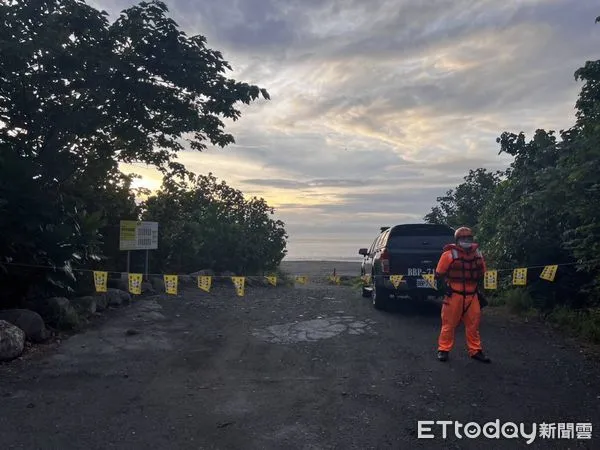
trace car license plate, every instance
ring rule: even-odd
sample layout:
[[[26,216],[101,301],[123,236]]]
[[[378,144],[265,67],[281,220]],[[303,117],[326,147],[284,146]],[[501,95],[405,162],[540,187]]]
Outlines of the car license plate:
[[[422,272],[423,271],[419,268],[408,268],[407,275],[410,276],[420,276]]]
[[[431,288],[431,285],[424,279],[418,279],[417,278],[416,283],[417,288]]]

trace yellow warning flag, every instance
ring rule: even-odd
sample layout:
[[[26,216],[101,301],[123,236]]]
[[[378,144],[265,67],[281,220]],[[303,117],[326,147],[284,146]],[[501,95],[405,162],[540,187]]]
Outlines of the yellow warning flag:
[[[493,290],[497,289],[497,271],[495,270],[489,270],[491,271],[486,271],[484,277],[484,289],[489,290]]]
[[[266,278],[271,285],[276,286],[277,282],[277,277],[275,276],[266,276]]]
[[[329,280],[334,283],[339,284],[341,279],[340,276],[335,276],[331,275],[330,277],[329,275]]]
[[[94,271],[93,273],[96,292],[107,292],[107,284],[108,272],[100,271]]]
[[[210,292],[212,277],[210,276],[198,276],[198,287],[202,290],[207,291],[205,292]]]
[[[433,274],[423,274],[422,277],[429,283],[432,288],[436,289],[437,287],[437,283],[435,279],[435,275]]]
[[[558,265],[551,265],[549,266],[545,266],[541,274],[540,273],[540,278],[549,281],[554,281],[558,267]]]
[[[527,281],[527,268],[518,268],[513,270],[513,285],[517,285],[522,286],[526,285]]]
[[[306,284],[307,280],[307,277],[305,276],[296,276],[295,280],[296,280],[297,283],[302,284]]]
[[[141,287],[143,274],[131,273],[128,274],[129,288],[129,292],[133,294],[141,295],[142,291]]]
[[[390,280],[394,287],[397,288],[400,284],[403,278],[403,275],[390,275]]]
[[[371,283],[370,282],[370,276],[371,278],[370,274],[366,274],[361,277],[361,279],[367,284]]]
[[[245,281],[245,277],[241,276],[233,276],[231,278],[234,284],[238,296],[243,296],[244,294]]]
[[[164,278],[165,290],[167,294],[176,295],[177,295],[178,281],[178,276],[176,275],[164,275]]]

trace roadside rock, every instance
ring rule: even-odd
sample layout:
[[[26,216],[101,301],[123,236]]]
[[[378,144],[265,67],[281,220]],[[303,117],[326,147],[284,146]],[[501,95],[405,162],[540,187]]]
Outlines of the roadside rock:
[[[27,308],[39,313],[44,320],[45,323],[55,328],[64,329],[71,329],[76,327],[79,323],[79,317],[75,309],[67,298],[61,297],[54,297],[50,298],[34,300],[27,303]]]
[[[156,293],[156,291],[152,283],[150,282],[143,282],[141,286],[142,292],[143,294],[148,293],[152,294]]]
[[[116,289],[126,291],[128,291],[129,287],[128,284],[128,280],[125,275],[125,278],[115,278],[109,279],[107,284],[108,288]]]
[[[230,271],[224,271],[217,275],[215,275],[215,280],[214,278],[213,283],[220,283],[222,284],[227,283],[231,283],[231,279],[230,277],[236,276],[236,274]]]
[[[150,277],[150,282],[155,290],[159,292],[164,292],[165,290],[164,278],[162,277]]]
[[[215,275],[213,270],[209,269],[203,269],[189,274],[194,280],[199,276],[213,276]]]
[[[33,311],[25,309],[12,309],[0,311],[0,319],[18,327],[24,331],[27,340],[37,343],[45,341],[49,337],[49,333],[41,316],[37,313]]]
[[[131,294],[123,290],[111,288],[109,288],[106,293],[104,293],[105,297],[107,298],[108,306],[113,307],[119,307],[125,304],[129,304],[131,301]]]
[[[0,320],[0,361],[7,361],[19,357],[23,352],[25,344],[25,332],[18,327],[4,320]]]
[[[104,294],[106,293],[97,293],[94,298],[95,298],[96,304],[96,310],[97,312],[101,312],[107,309],[108,307],[108,297]]]
[[[269,286],[269,283],[265,277],[261,276],[248,276],[250,277],[246,277],[245,282],[248,286]]]
[[[193,277],[192,276],[183,274],[184,275],[179,275],[178,278],[179,283],[183,285],[191,285],[195,283],[196,279]]]
[[[97,309],[97,304],[96,297],[90,296],[80,297],[71,299],[71,303],[79,315],[86,317],[92,316],[96,313]]]

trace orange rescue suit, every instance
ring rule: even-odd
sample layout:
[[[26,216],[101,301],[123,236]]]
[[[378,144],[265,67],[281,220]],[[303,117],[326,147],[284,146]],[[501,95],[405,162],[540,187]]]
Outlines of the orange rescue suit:
[[[462,320],[464,323],[469,357],[482,350],[479,329],[481,311],[477,293],[478,284],[485,274],[486,266],[483,256],[478,248],[478,244],[474,243],[468,251],[457,245],[451,244],[444,247],[444,251],[438,263],[436,270],[436,278],[444,277],[451,293],[446,293],[443,303],[441,315],[442,325],[438,341],[438,350],[450,352],[454,344],[455,329]]]

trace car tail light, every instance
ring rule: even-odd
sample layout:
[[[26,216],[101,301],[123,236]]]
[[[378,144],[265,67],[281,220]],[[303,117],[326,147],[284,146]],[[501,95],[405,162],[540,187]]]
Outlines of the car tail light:
[[[389,265],[389,254],[387,248],[383,250],[383,251],[380,258],[382,267],[382,272],[385,273],[389,273],[390,266]]]

